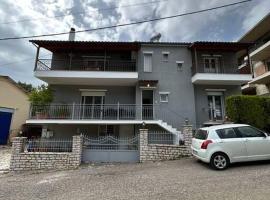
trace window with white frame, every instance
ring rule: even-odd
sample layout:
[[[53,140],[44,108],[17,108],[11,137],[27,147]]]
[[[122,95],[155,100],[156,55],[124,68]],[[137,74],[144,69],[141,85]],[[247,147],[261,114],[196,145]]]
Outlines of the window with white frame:
[[[168,62],[169,60],[169,52],[162,52],[163,58],[163,62]]]
[[[144,72],[152,72],[152,52],[144,52]]]
[[[160,97],[160,102],[163,103],[167,103],[169,100],[169,92],[161,92],[159,93]]]
[[[184,61],[176,61],[177,66],[177,70],[180,71],[181,71],[183,67]]]

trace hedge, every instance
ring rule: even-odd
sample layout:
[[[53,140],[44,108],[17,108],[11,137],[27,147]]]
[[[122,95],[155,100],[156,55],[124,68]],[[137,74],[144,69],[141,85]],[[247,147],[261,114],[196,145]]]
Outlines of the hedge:
[[[270,97],[250,96],[247,95],[243,96],[231,96],[226,99],[226,114],[228,118],[232,121],[236,123],[243,123],[252,125],[258,128],[266,130],[270,130]]]

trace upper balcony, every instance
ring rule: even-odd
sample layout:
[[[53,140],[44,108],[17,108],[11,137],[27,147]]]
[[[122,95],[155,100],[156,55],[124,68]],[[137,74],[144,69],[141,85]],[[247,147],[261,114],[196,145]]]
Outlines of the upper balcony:
[[[253,61],[262,61],[266,59],[270,58],[270,40],[268,41],[267,42],[256,45],[254,48],[256,48],[255,50],[250,53],[250,56]]]
[[[115,85],[133,85],[137,82],[138,78],[138,74],[136,71],[136,60],[115,60],[95,59],[73,60],[45,59],[37,59],[37,66],[35,70],[35,76],[40,79],[48,83],[53,84],[72,84],[85,85],[83,84],[92,85],[108,85],[106,84]]]
[[[36,40],[31,42],[37,46],[37,51],[36,62],[34,71],[34,75],[38,78],[50,84],[75,85],[107,85],[126,86],[135,85],[138,80],[137,63],[137,52],[139,47],[137,43],[115,42],[103,42],[69,41],[50,41]],[[44,49],[52,53],[52,59],[45,59],[39,58],[39,53],[40,49]]]
[[[242,54],[247,54],[247,45],[239,43],[217,42],[196,42],[191,45],[192,53],[193,64],[192,69],[192,84],[211,85],[241,85],[248,82],[248,81],[252,80],[252,76],[250,72],[250,68],[247,63],[239,65],[237,61],[237,53],[239,52]]]

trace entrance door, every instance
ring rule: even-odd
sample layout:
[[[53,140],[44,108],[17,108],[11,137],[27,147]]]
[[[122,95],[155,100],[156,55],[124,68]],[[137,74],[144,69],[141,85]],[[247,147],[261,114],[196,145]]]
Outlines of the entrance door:
[[[142,90],[142,119],[145,120],[152,120],[153,118],[153,90]]]
[[[223,118],[223,95],[221,94],[219,95],[208,95],[208,99],[209,113],[209,119],[213,121],[218,120],[222,120]]]
[[[102,112],[104,101],[104,96],[82,96],[82,118],[85,119],[101,119],[102,117]]]
[[[6,112],[1,112],[0,110],[0,145],[4,145],[8,143],[7,142],[9,135],[10,128],[12,116],[12,113]]]

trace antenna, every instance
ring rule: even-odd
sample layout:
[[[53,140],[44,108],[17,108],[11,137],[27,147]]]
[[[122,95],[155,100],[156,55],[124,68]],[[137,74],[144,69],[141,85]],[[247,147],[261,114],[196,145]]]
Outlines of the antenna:
[[[150,42],[159,42],[159,41],[161,37],[161,33],[159,33],[150,38]]]

